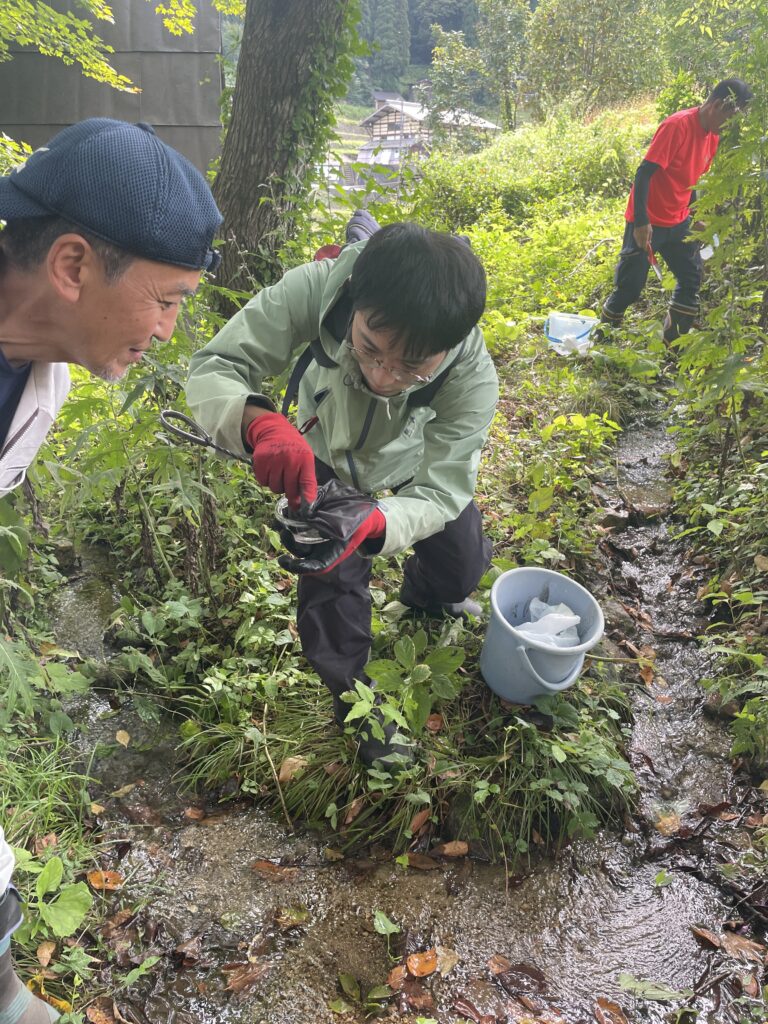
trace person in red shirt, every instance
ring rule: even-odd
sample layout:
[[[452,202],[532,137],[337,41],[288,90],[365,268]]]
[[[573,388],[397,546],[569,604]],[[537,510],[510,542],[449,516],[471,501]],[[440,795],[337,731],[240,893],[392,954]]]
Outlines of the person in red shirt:
[[[701,260],[698,243],[688,238],[691,221],[691,206],[695,199],[695,185],[710,166],[718,147],[720,131],[728,119],[745,108],[752,97],[752,91],[742,79],[730,78],[719,83],[702,106],[678,111],[664,120],[658,128],[647,152],[637,171],[625,213],[626,227],[614,281],[614,290],[602,306],[602,322],[615,326],[620,323],[628,306],[639,298],[647,279],[652,257],[659,252],[678,282],[664,324],[664,339],[670,342],[690,330],[699,310],[699,292],[701,280]]]

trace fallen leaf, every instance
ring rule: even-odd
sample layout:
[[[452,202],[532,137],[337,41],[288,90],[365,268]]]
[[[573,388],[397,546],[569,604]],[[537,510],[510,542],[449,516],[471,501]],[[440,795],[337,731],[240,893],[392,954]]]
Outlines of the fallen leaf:
[[[279,908],[274,917],[275,922],[281,929],[285,930],[297,927],[307,923],[310,919],[310,913],[308,909],[301,905],[296,905],[292,906]]]
[[[528,994],[537,994],[545,991],[548,984],[543,973],[534,965],[523,963],[514,963],[506,970],[497,974],[496,979],[502,986],[508,994],[517,997],[521,997]]]
[[[299,772],[305,768],[308,763],[307,757],[299,756],[292,756],[284,759],[280,766],[278,774],[278,780],[281,784],[290,782]]]
[[[417,853],[407,853],[409,867],[419,870],[439,870],[441,865],[429,856]]]
[[[704,927],[691,925],[690,929],[694,936],[706,944],[708,944],[716,948],[720,948],[722,943],[720,937],[712,931]]]
[[[460,958],[454,949],[436,944],[435,950],[437,955],[437,970],[440,975],[445,976],[460,962]]]
[[[355,977],[348,973],[343,973],[338,976],[338,982],[345,995],[357,1003],[360,999],[360,987],[359,983]]]
[[[485,1015],[481,1014],[479,1010],[464,996],[457,996],[451,1008],[463,1017],[472,1021],[476,1024],[484,1024],[483,1019]]]
[[[416,834],[429,819],[432,812],[430,807],[426,807],[415,814],[410,824],[409,829],[412,834]]]
[[[469,846],[465,841],[456,840],[438,845],[430,850],[430,856],[437,856],[453,858],[465,857],[468,854]]]
[[[105,996],[98,998],[89,1004],[85,1011],[85,1015],[88,1021],[92,1024],[114,1024],[115,1020],[111,998]]]
[[[90,806],[91,814],[98,815],[103,814],[106,808],[102,805],[93,801]]]
[[[127,795],[135,789],[138,783],[129,783],[110,793],[109,796],[117,798],[121,798]]]
[[[620,1006],[616,1003],[604,997],[597,997],[597,1005],[594,1010],[594,1015],[599,1024],[628,1024],[627,1018]]]
[[[641,678],[647,687],[651,687],[654,677],[654,670],[652,665],[645,663],[647,664],[642,665],[639,671]]]
[[[299,868],[292,866],[284,866],[276,864],[268,860],[260,859],[251,863],[251,869],[257,872],[261,877],[278,881],[287,881],[296,878],[299,874]]]
[[[116,732],[115,736],[115,740],[126,749],[129,745],[131,740],[130,734],[126,731],[121,729]]]
[[[656,830],[663,836],[668,837],[676,835],[680,829],[680,817],[675,813],[668,813],[670,814],[660,816],[655,823]]]
[[[55,848],[58,844],[58,836],[54,833],[50,833],[42,837],[35,839],[34,846],[35,855],[39,857],[46,849]]]
[[[91,870],[86,876],[89,883],[94,890],[108,891],[112,891],[120,889],[124,882],[124,878],[119,872],[113,871]]]
[[[762,572],[768,571],[768,556],[761,554],[759,554],[754,557],[754,564],[757,569]]]
[[[721,948],[730,956],[743,960],[750,960],[761,964],[765,962],[766,947],[754,941],[733,932],[725,932],[721,939]]]
[[[402,987],[407,978],[407,970],[405,965],[401,964],[391,969],[387,977],[387,983],[392,990],[399,991]]]
[[[174,950],[174,954],[180,961],[180,966],[185,967],[191,967],[196,965],[200,960],[202,956],[202,934],[198,934],[177,945]]]
[[[38,961],[42,967],[47,967],[50,962],[56,947],[56,943],[53,941],[44,941],[37,946],[36,954]]]
[[[249,994],[266,975],[270,968],[270,964],[265,962],[255,963],[235,963],[223,965],[222,972],[229,976],[226,989],[242,996]]]
[[[398,993],[398,1010],[403,1014],[413,1010],[432,1010],[435,1004],[432,994],[418,981],[414,979],[407,979]]]
[[[748,827],[753,828],[760,827],[765,824],[764,816],[758,813],[750,815],[746,820],[744,824]]]
[[[184,814],[185,817],[190,820],[197,821],[203,820],[206,816],[206,812],[201,808],[190,806],[185,809]]]
[[[492,974],[497,975],[510,969],[512,965],[511,960],[500,954],[496,954],[489,960],[487,965]]]
[[[760,983],[756,977],[750,974],[738,976],[738,981],[742,991],[745,995],[756,1000],[761,994],[761,988]]]
[[[365,796],[357,796],[350,804],[344,818],[343,823],[345,826],[351,824],[361,812],[365,805]]]
[[[345,854],[341,851],[335,848],[330,847],[326,847],[323,852],[326,860],[332,863],[341,861],[345,859]]]
[[[429,715],[425,723],[425,726],[428,731],[435,734],[441,731],[444,725],[443,716],[437,712]]]
[[[424,977],[433,974],[438,966],[438,958],[436,950],[433,948],[424,952],[414,953],[407,957],[406,964],[409,973],[416,977]]]
[[[727,822],[733,821],[738,819],[740,815],[736,813],[732,812],[723,812],[717,815],[718,819],[722,821]]]

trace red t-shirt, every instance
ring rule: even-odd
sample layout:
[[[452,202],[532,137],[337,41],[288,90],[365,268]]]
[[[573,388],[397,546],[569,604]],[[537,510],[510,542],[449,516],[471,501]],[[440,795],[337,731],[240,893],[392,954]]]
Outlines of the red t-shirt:
[[[647,207],[648,220],[652,225],[672,226],[680,223],[687,217],[691,191],[701,176],[709,169],[719,143],[719,135],[704,131],[699,118],[699,107],[676,112],[664,120],[657,129],[644,159],[660,166],[650,179]],[[627,221],[634,221],[634,186],[632,187],[625,215]]]

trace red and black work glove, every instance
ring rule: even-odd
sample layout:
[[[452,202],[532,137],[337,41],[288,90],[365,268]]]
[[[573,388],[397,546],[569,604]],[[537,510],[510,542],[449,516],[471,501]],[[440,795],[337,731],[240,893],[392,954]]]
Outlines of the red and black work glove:
[[[320,487],[315,505],[299,513],[300,519],[328,539],[324,542],[309,545],[297,542],[290,530],[281,530],[281,540],[290,553],[278,556],[278,563],[286,570],[301,575],[326,573],[332,570],[366,542],[382,538],[386,530],[386,519],[373,498],[334,480]]]
[[[267,412],[256,417],[249,425],[246,432],[247,441],[252,449],[252,465],[257,481],[278,494],[285,494],[292,509],[298,508],[303,498],[309,506],[317,499],[317,484],[314,466],[315,458],[312,449],[296,428],[282,414]]]

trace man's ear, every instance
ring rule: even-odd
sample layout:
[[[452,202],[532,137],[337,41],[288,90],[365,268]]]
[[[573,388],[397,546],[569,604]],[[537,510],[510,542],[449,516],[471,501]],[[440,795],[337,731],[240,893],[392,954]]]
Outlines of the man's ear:
[[[51,245],[46,258],[46,266],[50,282],[59,297],[66,302],[75,303],[80,297],[83,286],[96,269],[96,256],[88,241],[78,234],[71,233],[60,235]]]

